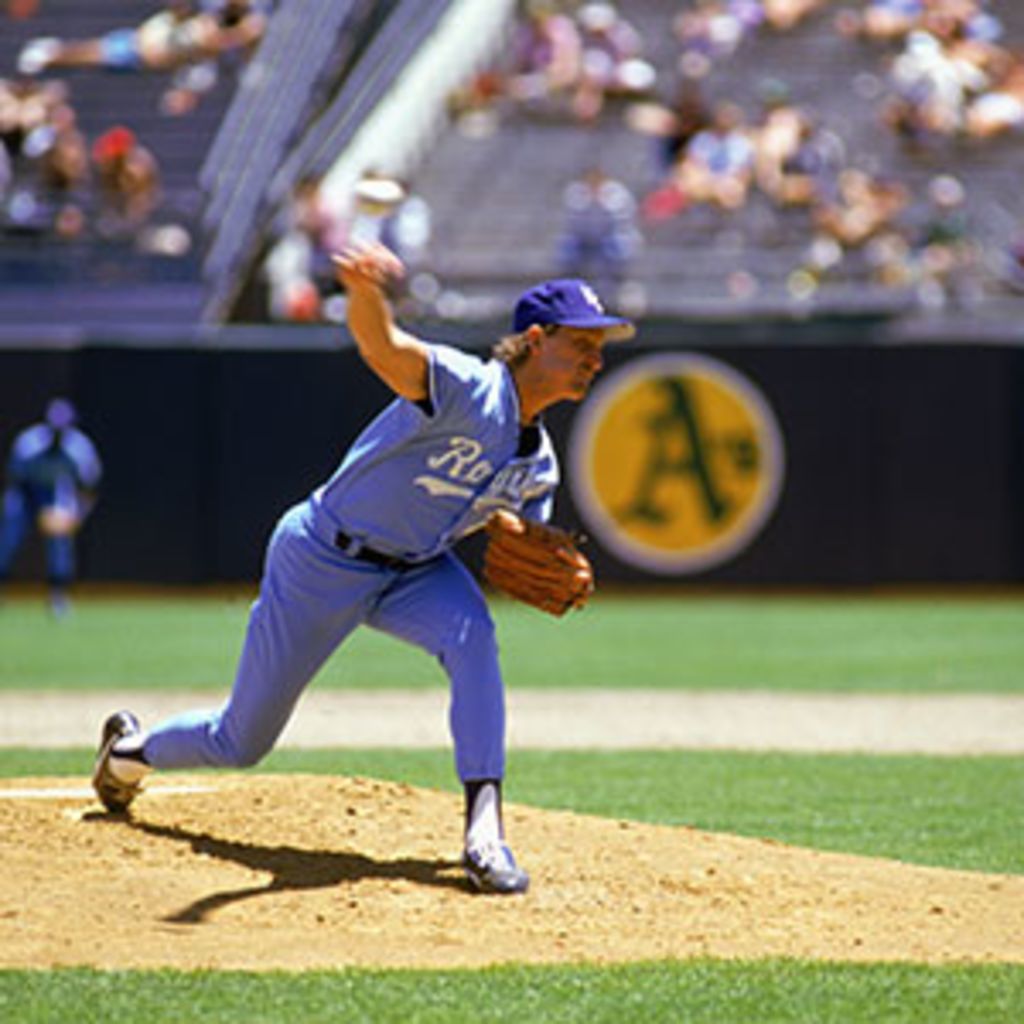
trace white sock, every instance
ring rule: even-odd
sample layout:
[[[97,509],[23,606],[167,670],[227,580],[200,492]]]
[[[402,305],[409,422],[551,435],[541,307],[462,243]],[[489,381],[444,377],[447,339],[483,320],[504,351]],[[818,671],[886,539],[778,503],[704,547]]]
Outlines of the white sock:
[[[502,842],[500,815],[500,807],[498,789],[492,782],[482,786],[475,799],[466,836],[466,848],[478,848],[491,843],[498,843]]]
[[[152,770],[150,765],[142,758],[142,750],[144,743],[145,735],[138,734],[123,738],[115,744],[108,759],[108,767],[117,780],[126,784],[133,784],[138,782]]]

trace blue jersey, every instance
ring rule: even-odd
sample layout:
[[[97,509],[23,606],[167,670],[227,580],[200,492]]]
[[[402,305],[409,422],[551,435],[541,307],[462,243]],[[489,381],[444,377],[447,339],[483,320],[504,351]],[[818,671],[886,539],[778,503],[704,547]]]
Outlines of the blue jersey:
[[[93,490],[98,486],[102,473],[102,466],[94,444],[80,431],[71,427],[58,431],[46,424],[41,423],[25,429],[16,438],[12,447],[8,468],[8,483],[22,491],[32,507],[39,508],[57,504],[67,507],[76,505],[76,497],[81,490]]]
[[[330,479],[311,498],[317,532],[327,536],[338,530],[370,548],[416,562],[433,557],[481,527],[494,510],[505,507],[542,521],[550,518],[560,468],[547,431],[539,425],[525,447],[517,391],[509,368],[501,361],[490,361],[441,345],[430,345],[429,396],[423,403],[397,398],[359,435]]]

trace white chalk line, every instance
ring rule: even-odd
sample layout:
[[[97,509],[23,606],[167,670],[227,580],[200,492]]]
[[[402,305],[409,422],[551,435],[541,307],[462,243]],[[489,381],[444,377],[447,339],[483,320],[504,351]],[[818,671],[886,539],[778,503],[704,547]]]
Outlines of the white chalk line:
[[[32,800],[97,799],[92,787],[82,786],[80,787],[46,787],[32,788],[28,787],[8,788],[0,788],[0,800]],[[214,792],[218,787],[210,785],[167,785],[163,786],[146,787],[147,796],[186,795]]]

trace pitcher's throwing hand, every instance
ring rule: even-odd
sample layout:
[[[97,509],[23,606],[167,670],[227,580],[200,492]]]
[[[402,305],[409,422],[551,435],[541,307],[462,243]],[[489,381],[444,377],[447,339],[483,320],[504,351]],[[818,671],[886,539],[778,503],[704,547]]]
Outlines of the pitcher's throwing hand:
[[[406,269],[397,255],[381,243],[360,243],[347,246],[339,253],[335,254],[332,259],[337,269],[339,281],[348,289],[368,284],[380,287],[389,280],[403,278]]]

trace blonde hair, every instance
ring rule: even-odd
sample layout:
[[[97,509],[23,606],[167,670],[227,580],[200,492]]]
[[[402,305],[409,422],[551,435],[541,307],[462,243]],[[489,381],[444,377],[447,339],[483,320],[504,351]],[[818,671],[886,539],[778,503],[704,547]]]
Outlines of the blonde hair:
[[[494,359],[505,363],[513,369],[525,363],[529,355],[530,349],[528,337],[529,329],[525,331],[504,336],[492,347],[491,354]],[[552,334],[559,329],[559,325],[555,324],[540,325],[546,335]]]

